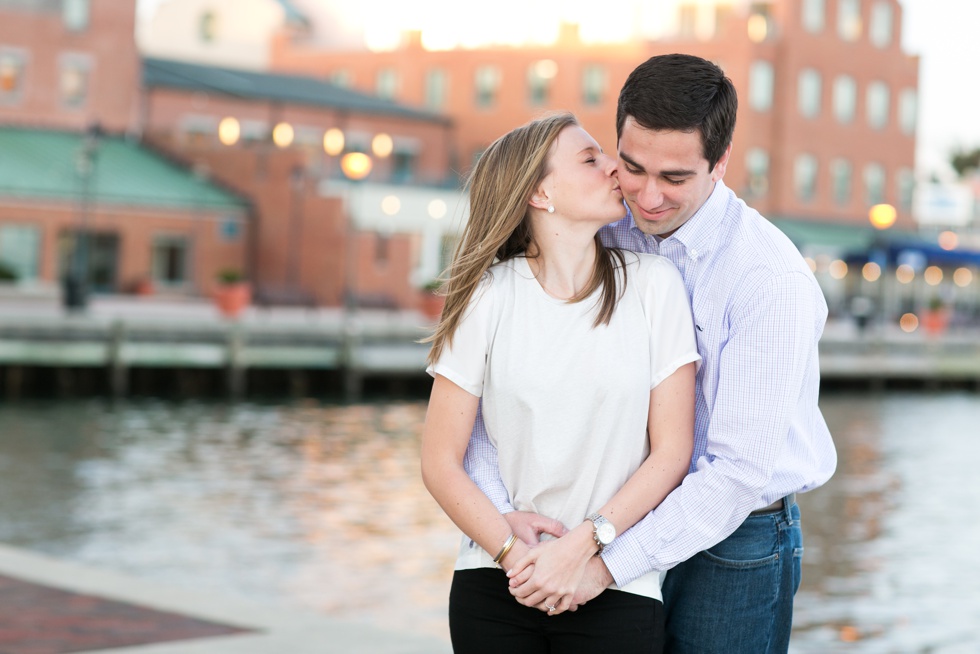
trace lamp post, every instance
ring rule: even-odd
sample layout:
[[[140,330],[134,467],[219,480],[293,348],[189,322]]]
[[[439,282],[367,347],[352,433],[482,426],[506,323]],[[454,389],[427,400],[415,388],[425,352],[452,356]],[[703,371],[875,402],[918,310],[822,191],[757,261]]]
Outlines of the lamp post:
[[[344,383],[345,391],[348,401],[354,401],[360,393],[360,378],[356,370],[353,353],[355,336],[353,318],[357,306],[356,295],[357,237],[350,192],[348,193],[345,211],[345,234],[347,246],[344,256],[345,260],[343,291],[343,325],[345,377]],[[349,152],[341,158],[340,165],[342,173],[355,187],[369,175],[373,166],[372,158],[363,152]]]
[[[879,232],[884,232],[894,225],[897,215],[896,209],[891,204],[880,203],[870,207],[868,215],[870,224]],[[887,314],[885,304],[886,298],[885,287],[885,272],[887,261],[887,255],[883,243],[881,248],[883,255],[880,267],[876,272],[877,276],[874,282],[878,284],[878,312],[882,330],[887,320]],[[868,273],[864,272],[867,280]],[[878,244],[879,239],[875,238]]]
[[[288,266],[287,273],[287,282],[290,292],[300,296],[299,279],[300,272],[301,232],[302,227],[301,223],[305,184],[305,172],[301,166],[296,166],[290,174],[291,198],[290,208],[291,212],[290,221],[289,249],[287,255]]]
[[[87,307],[89,290],[89,218],[91,199],[91,186],[96,166],[97,152],[101,129],[98,124],[93,124],[87,129],[80,148],[76,155],[75,168],[80,184],[79,209],[79,227],[74,239],[67,272],[64,279],[63,304],[70,311],[82,311]]]

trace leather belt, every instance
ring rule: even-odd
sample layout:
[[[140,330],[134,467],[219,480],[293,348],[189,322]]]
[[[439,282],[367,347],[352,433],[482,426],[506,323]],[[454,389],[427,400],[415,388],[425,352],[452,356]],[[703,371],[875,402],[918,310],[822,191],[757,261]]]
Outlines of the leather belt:
[[[767,506],[752,511],[749,515],[759,515],[780,512],[790,507],[796,503],[796,493],[794,492],[778,500]]]

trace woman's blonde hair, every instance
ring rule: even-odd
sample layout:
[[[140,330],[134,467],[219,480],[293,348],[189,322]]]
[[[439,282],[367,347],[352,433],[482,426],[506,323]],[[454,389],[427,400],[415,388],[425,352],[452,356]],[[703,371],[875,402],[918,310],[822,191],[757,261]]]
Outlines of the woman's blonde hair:
[[[558,136],[566,127],[579,125],[572,113],[562,112],[536,119],[501,136],[488,147],[472,171],[469,181],[470,216],[454,254],[443,289],[446,299],[440,320],[433,335],[422,342],[432,342],[428,363],[437,361],[445,344],[450,344],[474,293],[483,276],[494,263],[522,255],[533,258],[536,254],[528,205],[540,183],[549,174],[548,157]],[[625,260],[620,250],[605,248],[597,233],[596,238],[596,265],[588,285],[568,302],[579,302],[603,287],[594,326],[609,323],[617,301],[616,267],[607,253],[614,252],[625,279]]]

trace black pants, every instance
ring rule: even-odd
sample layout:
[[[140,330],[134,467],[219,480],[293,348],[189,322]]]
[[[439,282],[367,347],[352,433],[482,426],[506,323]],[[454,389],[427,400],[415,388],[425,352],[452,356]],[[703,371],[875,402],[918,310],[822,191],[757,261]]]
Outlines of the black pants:
[[[616,590],[607,590],[575,611],[552,616],[538,609],[520,605],[509,592],[507,575],[502,570],[482,568],[455,572],[450,593],[449,620],[452,644],[456,654],[593,654],[600,652],[659,654],[664,646],[664,615],[662,603],[654,599]]]

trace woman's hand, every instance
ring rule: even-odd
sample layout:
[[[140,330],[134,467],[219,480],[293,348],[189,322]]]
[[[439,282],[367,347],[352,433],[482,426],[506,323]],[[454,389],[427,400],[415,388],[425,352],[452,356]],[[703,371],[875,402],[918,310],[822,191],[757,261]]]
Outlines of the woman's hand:
[[[519,511],[513,511],[503,515],[513,531],[527,546],[534,547],[539,543],[542,534],[548,534],[558,539],[569,531],[560,521],[531,512]]]
[[[570,607],[575,592],[584,575],[587,564],[598,548],[593,538],[591,522],[584,522],[559,539],[545,542],[533,548],[507,572],[510,579],[510,592],[522,605],[538,608],[552,615],[560,614]]]

